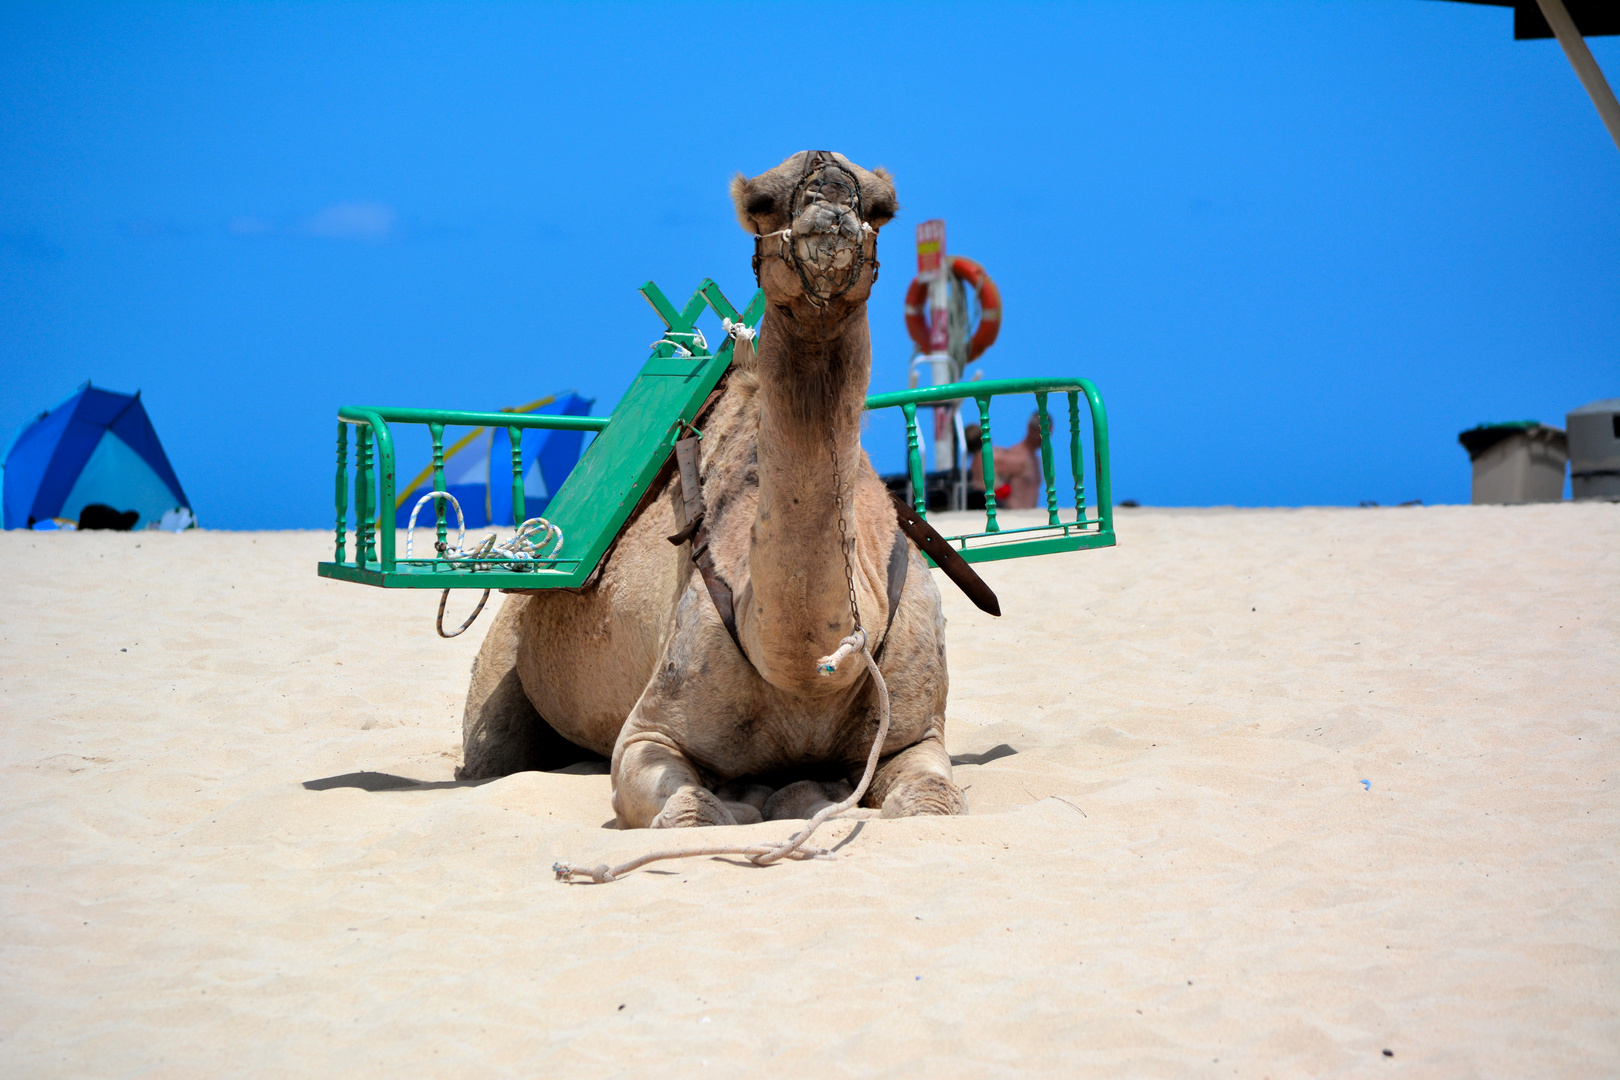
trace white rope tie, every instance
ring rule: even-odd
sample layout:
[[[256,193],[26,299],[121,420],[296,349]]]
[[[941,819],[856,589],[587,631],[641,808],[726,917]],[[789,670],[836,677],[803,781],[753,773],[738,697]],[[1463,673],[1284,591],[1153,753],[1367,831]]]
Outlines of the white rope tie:
[[[756,331],[741,321],[734,322],[728,318],[722,318],[722,330],[729,337],[738,342],[752,342],[756,336]]]
[[[662,345],[669,344],[676,350],[678,358],[692,358],[695,354],[693,349],[670,336],[666,336],[650,344],[649,348],[655,349]],[[700,328],[694,327],[689,331],[683,331],[678,333],[689,334],[692,339],[693,344],[702,349],[706,353],[710,351],[705,337]]]
[[[512,538],[501,542],[493,531],[469,551],[464,548],[466,536],[465,518],[458,500],[447,491],[433,490],[422,496],[413,507],[408,521],[405,557],[407,563],[413,559],[413,543],[418,513],[429,500],[435,498],[447,499],[455,510],[458,524],[458,538],[453,548],[446,543],[439,550],[439,557],[452,563],[465,563],[473,571],[490,570],[494,561],[506,561],[520,564],[508,568],[520,572],[527,562],[555,561],[563,550],[563,531],[543,518],[528,519],[519,526]],[[442,590],[435,627],[442,638],[452,638],[460,635],[470,627],[484,608],[492,590],[486,589],[474,610],[456,631],[447,634],[443,628],[443,619],[450,588]]]
[[[587,880],[598,884],[614,881],[631,871],[652,862],[680,858],[725,855],[743,855],[756,865],[763,866],[788,858],[794,859],[833,858],[831,850],[804,846],[819,827],[830,818],[858,805],[870,787],[890,727],[890,703],[885,681],[867,646],[867,634],[858,626],[852,635],[843,639],[833,654],[818,661],[817,669],[825,677],[832,674],[842,660],[859,651],[875,684],[880,711],[880,720],[861,780],[850,796],[840,802],[823,807],[800,830],[784,841],[769,844],[713,846],[666,850],[646,854],[614,867],[603,864],[592,867],[563,862],[554,863],[553,869],[558,881]]]

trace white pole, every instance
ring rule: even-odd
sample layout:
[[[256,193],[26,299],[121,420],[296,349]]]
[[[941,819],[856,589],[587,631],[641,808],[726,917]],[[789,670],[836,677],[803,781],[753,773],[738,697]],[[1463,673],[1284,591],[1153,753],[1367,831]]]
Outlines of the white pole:
[[[1620,148],[1620,105],[1561,0],[1537,0],[1538,6],[1599,113],[1616,146]]]

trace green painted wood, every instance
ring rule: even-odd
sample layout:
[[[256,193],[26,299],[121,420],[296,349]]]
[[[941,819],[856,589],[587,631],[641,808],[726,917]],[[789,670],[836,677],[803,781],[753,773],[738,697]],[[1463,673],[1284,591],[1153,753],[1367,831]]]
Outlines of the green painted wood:
[[[975,548],[959,549],[959,554],[969,563],[996,561],[1045,554],[1114,546],[1117,541],[1113,532],[1104,532],[1030,539]]]
[[[397,563],[392,556],[392,520],[382,529],[386,558],[371,557],[355,563],[322,563],[317,570],[322,576],[389,587],[420,588],[520,588],[579,587],[595,568],[670,455],[683,421],[690,423],[731,362],[733,342],[729,337],[715,354],[707,352],[693,328],[698,317],[711,305],[753,328],[764,312],[764,293],[758,292],[740,314],[707,278],[679,312],[652,282],[639,290],[667,326],[665,334],[608,419],[451,413],[428,410],[340,410],[340,417],[362,423],[362,433],[379,426],[386,433],[389,420],[426,423],[435,430],[437,450],[444,424],[466,424],[471,417],[478,426],[591,427],[599,432],[548,506],[545,518],[564,532],[563,558],[535,572],[458,568],[418,555],[422,564]],[[376,506],[394,506],[391,436],[382,437],[391,447]],[[695,355],[675,357],[677,343]],[[591,424],[562,424],[555,421],[588,419]]]

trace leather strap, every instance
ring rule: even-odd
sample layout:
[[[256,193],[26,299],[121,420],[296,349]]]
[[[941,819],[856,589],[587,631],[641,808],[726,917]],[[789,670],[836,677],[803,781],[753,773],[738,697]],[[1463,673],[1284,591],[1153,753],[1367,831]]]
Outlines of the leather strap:
[[[943,536],[916,513],[915,509],[891,491],[891,498],[895,505],[900,529],[917,544],[922,551],[931,558],[980,610],[997,617],[1001,614],[997,596]]]
[[[742,656],[749,660],[737,630],[733,591],[714,566],[702,501],[701,485],[696,468],[696,438],[691,437],[676,442],[676,453],[684,504],[689,516],[687,525],[666,539],[675,546],[691,541],[691,558],[698,570],[722,623]],[[897,530],[889,561],[887,579],[888,616],[884,638],[873,655],[875,660],[880,657],[888,639],[888,629],[892,626],[907,577],[909,558],[904,531]]]

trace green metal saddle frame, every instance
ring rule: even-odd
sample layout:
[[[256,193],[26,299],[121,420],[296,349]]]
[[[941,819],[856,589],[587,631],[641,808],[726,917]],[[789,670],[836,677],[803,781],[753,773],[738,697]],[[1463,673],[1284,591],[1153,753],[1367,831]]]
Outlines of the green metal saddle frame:
[[[734,341],[729,338],[713,353],[695,324],[707,307],[731,322],[756,327],[765,309],[761,291],[739,313],[711,279],[705,279],[679,311],[650,280],[639,290],[666,326],[664,335],[609,417],[345,407],[338,411],[334,559],[318,565],[319,576],[389,588],[539,589],[580,587],[590,577],[671,456],[674,447],[731,364]],[[431,436],[434,490],[444,490],[444,428],[450,426],[504,428],[510,436],[514,515],[520,518],[524,504],[520,433],[527,428],[595,432],[595,437],[546,509],[546,519],[563,531],[563,546],[557,557],[536,562],[480,556],[476,563],[446,558],[442,545],[407,559],[398,555],[394,522],[396,467],[391,424],[425,424]],[[982,454],[986,507],[985,529],[946,537],[969,563],[1114,545],[1106,412],[1095,387],[1085,379],[1012,379],[962,383],[869,396],[866,409],[900,408],[906,423],[909,473],[919,515],[926,515],[917,407],[972,398],[977,405],[984,447],[991,447],[990,401],[997,396],[1034,393],[1040,420],[1047,523],[1006,530],[997,519],[993,454]],[[1068,398],[1068,452],[1073,478],[1073,507],[1058,508],[1049,396],[1062,393]],[[1080,402],[1083,395],[1090,413],[1096,486],[1094,514],[1087,515]],[[434,498],[431,528],[439,545],[445,544],[450,526],[445,498]],[[348,459],[353,428],[353,463]],[[354,559],[347,558],[351,534]]]

